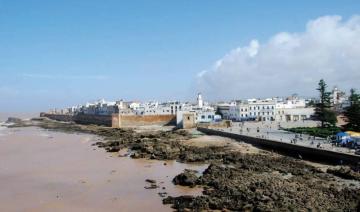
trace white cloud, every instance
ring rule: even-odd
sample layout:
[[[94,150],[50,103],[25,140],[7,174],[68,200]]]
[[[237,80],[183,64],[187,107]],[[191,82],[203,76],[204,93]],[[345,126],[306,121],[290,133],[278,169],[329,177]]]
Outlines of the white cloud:
[[[214,99],[277,96],[289,95],[293,93],[298,93],[301,95],[316,95],[315,89],[319,80],[323,77],[331,89],[335,85],[347,90],[352,87],[359,88],[360,80],[360,16],[354,16],[344,22],[340,16],[325,16],[308,22],[305,31],[297,33],[281,32],[273,36],[266,42],[262,44],[256,40],[252,40],[248,46],[237,48],[231,51],[219,60],[215,62],[214,66],[208,70],[200,72],[197,76],[197,90],[204,92],[208,96]]]

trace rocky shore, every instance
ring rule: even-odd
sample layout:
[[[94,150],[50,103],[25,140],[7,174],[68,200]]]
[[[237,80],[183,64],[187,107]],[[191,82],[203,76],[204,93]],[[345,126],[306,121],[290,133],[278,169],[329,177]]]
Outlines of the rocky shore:
[[[144,158],[160,160],[176,160],[187,163],[199,162],[212,164],[201,174],[191,170],[186,170],[174,178],[173,182],[178,185],[191,187],[200,186],[204,188],[203,196],[184,196],[174,197],[162,195],[164,204],[171,204],[173,208],[179,211],[223,210],[238,211],[304,211],[308,210],[323,211],[360,211],[360,183],[358,167],[336,167],[326,170],[310,165],[301,160],[279,155],[275,153],[262,151],[258,153],[249,153],[239,150],[228,144],[220,145],[186,145],[187,141],[194,138],[194,135],[184,130],[159,131],[137,132],[131,129],[118,129],[88,125],[81,125],[51,121],[46,119],[38,120],[27,122],[18,122],[10,127],[38,126],[45,129],[69,132],[80,132],[96,134],[103,137],[105,141],[92,144],[111,152],[117,152],[125,148],[129,150],[130,158]]]

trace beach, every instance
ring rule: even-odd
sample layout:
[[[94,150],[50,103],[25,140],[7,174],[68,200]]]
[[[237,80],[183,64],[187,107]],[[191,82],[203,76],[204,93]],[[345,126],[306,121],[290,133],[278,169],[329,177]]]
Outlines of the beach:
[[[170,205],[163,205],[158,192],[166,192],[170,195],[176,195],[201,194],[201,188],[191,188],[176,186],[171,183],[173,177],[187,168],[202,170],[206,169],[206,165],[189,165],[168,160],[164,166],[164,161],[140,159],[133,159],[126,157],[120,157],[116,154],[107,153],[102,149],[90,145],[102,139],[94,135],[74,133],[70,134],[45,130],[34,127],[28,128],[15,128],[11,129],[3,128],[0,132],[0,180],[1,184],[0,197],[0,211],[123,211],[146,211],[150,209],[157,211],[171,211]],[[144,189],[147,184],[146,179],[155,179],[161,188],[155,189]]]

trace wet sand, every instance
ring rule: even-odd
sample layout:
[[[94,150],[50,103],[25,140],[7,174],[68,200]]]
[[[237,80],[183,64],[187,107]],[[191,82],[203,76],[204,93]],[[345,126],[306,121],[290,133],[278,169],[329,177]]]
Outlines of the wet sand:
[[[184,141],[184,144],[189,146],[202,147],[226,147],[231,150],[233,151],[237,151],[242,153],[251,154],[260,154],[261,150],[258,148],[246,143],[233,140],[233,139],[228,138],[219,136],[214,136],[205,135],[198,137],[194,138]]]
[[[96,136],[84,134],[69,134],[44,130],[32,127],[29,128],[0,129],[0,211],[138,211],[171,211],[170,206],[162,204],[161,197],[156,193],[165,192],[173,196],[192,194],[201,194],[201,188],[192,189],[172,185],[171,179],[186,168],[204,170],[207,165],[191,165],[178,163],[174,161],[167,161],[166,167],[163,161],[154,161],[142,159],[133,159],[125,157],[118,157],[118,153],[114,154],[107,153],[102,149],[90,145],[100,139]],[[143,189],[147,184],[144,180],[148,178],[156,180],[160,189]],[[167,187],[163,191],[162,187]]]

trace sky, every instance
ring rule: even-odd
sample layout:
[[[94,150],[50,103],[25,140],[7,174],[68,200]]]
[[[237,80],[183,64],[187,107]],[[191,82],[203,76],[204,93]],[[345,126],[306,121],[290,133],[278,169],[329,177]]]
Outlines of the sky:
[[[44,111],[54,107],[58,108],[85,103],[102,98],[109,100],[123,99],[144,101],[149,100],[195,100],[197,92],[202,92],[205,99],[211,101],[273,96],[284,96],[296,93],[302,96],[316,96],[316,86],[320,78],[324,78],[330,89],[335,85],[346,91],[352,87],[359,88],[360,74],[360,2],[348,0],[336,1],[323,0],[313,1],[249,1],[229,0],[137,1],[96,1],[86,0],[38,1],[0,0],[0,112],[29,111]]]

